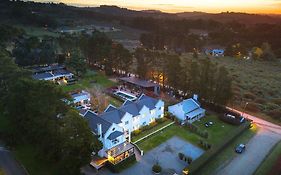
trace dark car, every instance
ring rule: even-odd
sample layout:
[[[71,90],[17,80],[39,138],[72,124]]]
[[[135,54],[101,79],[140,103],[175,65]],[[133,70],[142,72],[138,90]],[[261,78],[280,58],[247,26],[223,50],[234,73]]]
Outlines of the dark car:
[[[246,146],[243,144],[239,144],[235,149],[236,154],[237,153],[241,153],[245,150]]]

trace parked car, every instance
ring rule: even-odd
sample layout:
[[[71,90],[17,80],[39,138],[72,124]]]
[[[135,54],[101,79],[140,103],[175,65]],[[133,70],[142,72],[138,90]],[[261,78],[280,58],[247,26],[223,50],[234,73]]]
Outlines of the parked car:
[[[214,123],[211,121],[208,122],[209,125],[213,125]]]
[[[235,149],[235,152],[241,154],[246,148],[247,147],[243,144],[239,144]]]

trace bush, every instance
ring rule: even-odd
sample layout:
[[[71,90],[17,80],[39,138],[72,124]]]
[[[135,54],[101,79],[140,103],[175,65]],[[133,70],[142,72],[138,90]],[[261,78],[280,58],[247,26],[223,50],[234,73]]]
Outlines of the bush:
[[[240,114],[233,114],[228,112],[228,114],[233,115],[237,118],[235,118],[227,117],[226,114],[221,114],[219,115],[219,119],[227,123],[235,125],[239,125],[241,124],[240,122],[240,118],[241,120]]]
[[[187,163],[190,164],[191,164],[193,160],[192,157],[188,157],[187,159]]]
[[[252,100],[255,100],[256,98],[256,96],[254,94],[250,93],[249,94],[248,92],[244,94],[244,98]]]
[[[161,118],[157,118],[156,121],[158,124],[162,123],[168,120],[166,119],[168,118],[163,117]]]
[[[281,98],[275,98],[277,99],[272,99],[272,102],[280,106],[281,106]]]
[[[276,109],[278,110],[273,110],[267,113],[268,115],[275,119],[280,120],[281,120],[281,109]]]
[[[202,140],[199,140],[199,146],[200,146],[204,149],[206,150],[211,149],[211,144],[209,144],[209,143]]]
[[[249,102],[251,103],[248,103],[247,107],[246,105],[246,110],[248,110],[252,112],[259,112],[260,110],[260,109],[257,103]]]
[[[159,164],[155,164],[154,166],[153,164],[152,171],[155,173],[160,173],[162,170],[161,166]]]
[[[123,170],[129,167],[135,163],[136,162],[136,158],[134,154],[133,156],[131,156],[119,163],[115,165],[109,162],[106,163],[106,167],[112,172],[115,173],[119,173]]]
[[[178,153],[179,159],[182,160],[183,160],[184,156],[184,154],[182,153]]]
[[[141,130],[139,129],[135,130],[132,132],[133,137],[134,136],[136,136],[140,134],[141,132]]]

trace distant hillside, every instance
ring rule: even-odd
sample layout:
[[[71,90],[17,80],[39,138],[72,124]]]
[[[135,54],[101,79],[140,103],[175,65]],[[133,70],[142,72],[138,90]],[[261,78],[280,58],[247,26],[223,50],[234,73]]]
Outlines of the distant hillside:
[[[141,10],[143,11],[132,10],[125,8],[121,8],[117,6],[114,6],[102,5],[99,7],[89,7],[86,9],[99,13],[103,14],[120,16],[125,17],[162,17],[162,18],[166,17],[169,18],[176,17],[178,16],[174,14],[164,13],[160,11],[156,10]]]
[[[248,24],[267,23],[273,24],[280,23],[281,23],[281,19],[279,15],[269,15],[251,14],[243,13],[225,12],[216,14],[200,12],[184,12],[182,13],[177,13],[177,16],[188,19],[209,19],[221,22],[237,21],[241,23]]]

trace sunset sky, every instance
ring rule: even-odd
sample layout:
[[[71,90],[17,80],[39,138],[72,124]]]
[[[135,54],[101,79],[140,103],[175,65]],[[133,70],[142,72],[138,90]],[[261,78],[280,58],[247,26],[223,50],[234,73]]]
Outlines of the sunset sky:
[[[281,14],[281,0],[35,0],[41,2],[62,2],[68,4],[80,6],[88,6],[111,5],[117,5],[121,7],[126,7],[132,9],[140,10],[147,9],[154,9],[163,11],[168,12],[175,12],[192,11],[215,12],[219,12],[232,11],[237,12],[260,13],[274,13]]]

